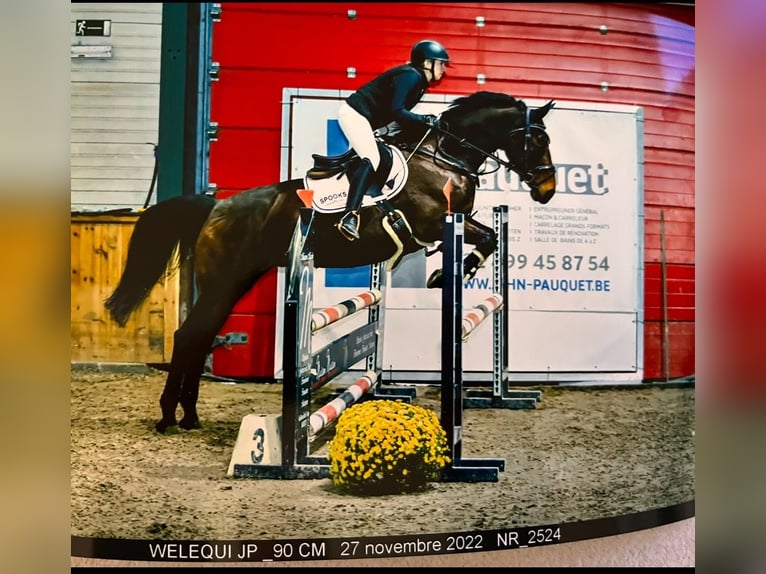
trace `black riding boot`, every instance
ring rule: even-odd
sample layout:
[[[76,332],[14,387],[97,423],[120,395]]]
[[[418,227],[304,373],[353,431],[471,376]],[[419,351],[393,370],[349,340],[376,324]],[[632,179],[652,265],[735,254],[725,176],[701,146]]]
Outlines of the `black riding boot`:
[[[364,158],[360,167],[356,173],[354,179],[350,182],[349,193],[347,200],[346,209],[337,226],[342,235],[351,242],[359,238],[359,209],[366,191],[374,181],[375,171],[369,159]]]

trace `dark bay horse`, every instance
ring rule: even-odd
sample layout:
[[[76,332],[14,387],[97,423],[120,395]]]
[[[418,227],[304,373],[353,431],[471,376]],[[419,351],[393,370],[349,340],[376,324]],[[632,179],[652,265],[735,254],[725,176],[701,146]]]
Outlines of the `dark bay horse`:
[[[178,424],[183,430],[200,427],[196,408],[201,374],[215,339],[235,304],[270,268],[287,265],[287,253],[302,205],[297,192],[305,186],[302,178],[253,188],[223,200],[201,195],[175,197],[150,207],[139,216],[130,241],[126,266],[117,287],[104,304],[113,319],[122,326],[173,263],[172,254],[179,243],[182,258],[193,256],[198,298],[175,335],[173,352],[166,382],[160,401],[162,418],[155,427],[160,433]],[[445,190],[450,189],[449,210],[466,214],[464,241],[476,247],[464,260],[464,274],[469,279],[497,246],[493,229],[471,218],[480,168],[489,157],[520,176],[534,201],[546,203],[555,195],[555,172],[543,119],[553,106],[553,101],[533,110],[522,101],[502,93],[480,92],[456,99],[442,114],[440,128],[399,140],[399,147],[407,152],[409,175],[404,189],[389,202],[407,219],[413,237],[403,245],[403,255],[441,241],[443,216],[449,208]],[[362,208],[359,240],[348,242],[335,227],[341,214],[314,214],[312,246],[315,266],[343,268],[367,265],[390,259],[398,249],[382,226],[383,213],[375,205]],[[177,423],[176,412],[179,402],[183,410],[183,418]],[[438,276],[430,279],[429,287],[439,287]],[[507,159],[494,155],[497,150],[503,151]],[[419,145],[404,145],[405,140]]]

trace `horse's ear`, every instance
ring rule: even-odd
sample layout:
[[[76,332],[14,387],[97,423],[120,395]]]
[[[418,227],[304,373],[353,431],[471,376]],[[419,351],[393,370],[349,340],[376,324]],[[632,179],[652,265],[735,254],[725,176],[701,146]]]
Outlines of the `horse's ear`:
[[[540,122],[555,105],[555,101],[550,100],[543,106],[532,111],[531,116],[534,122]]]

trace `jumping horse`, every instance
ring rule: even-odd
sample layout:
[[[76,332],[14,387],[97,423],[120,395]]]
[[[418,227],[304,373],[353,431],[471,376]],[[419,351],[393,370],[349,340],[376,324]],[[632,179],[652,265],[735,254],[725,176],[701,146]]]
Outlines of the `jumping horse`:
[[[177,425],[186,430],[200,427],[196,406],[201,375],[216,337],[237,301],[271,268],[287,265],[287,253],[303,204],[298,192],[306,187],[303,178],[253,188],[222,200],[201,194],[174,197],[151,206],[139,215],[130,241],[126,266],[115,290],[104,303],[111,317],[122,327],[164,274],[186,258],[193,257],[197,295],[188,315],[174,335],[174,346],[165,386],[160,399],[162,418],[155,427],[159,433]],[[544,119],[555,102],[534,109],[510,95],[483,91],[455,99],[442,114],[437,128],[419,127],[420,132],[403,130],[390,143],[407,153],[408,176],[403,191],[389,200],[410,239],[397,245],[384,227],[391,214],[375,205],[361,208],[360,238],[350,243],[336,228],[339,213],[314,213],[311,223],[314,265],[326,268],[346,268],[376,263],[409,254],[441,242],[444,213],[465,213],[464,241],[476,247],[464,260],[464,277],[470,278],[497,246],[493,229],[471,218],[481,168],[488,158],[518,174],[535,202],[547,203],[555,193],[556,181]],[[323,169],[353,164],[354,151],[334,158],[314,155],[315,165]],[[439,273],[429,278],[428,287],[440,287]],[[184,416],[177,422],[175,413],[180,402]],[[172,257],[178,245],[180,257]],[[505,159],[495,153],[504,151]]]

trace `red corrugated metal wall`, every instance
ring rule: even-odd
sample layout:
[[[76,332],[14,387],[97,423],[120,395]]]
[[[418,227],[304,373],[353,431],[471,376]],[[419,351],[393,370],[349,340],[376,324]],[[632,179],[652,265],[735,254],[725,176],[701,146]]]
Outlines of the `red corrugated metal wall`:
[[[644,107],[645,207],[645,379],[676,377],[694,374],[694,322],[695,318],[694,247],[694,131],[695,47],[693,6],[653,4],[536,3],[223,3],[222,20],[214,26],[212,58],[221,64],[220,79],[212,88],[212,120],[219,123],[219,140],[211,145],[210,176],[224,197],[256,185],[280,179],[281,99],[283,86],[352,90],[383,70],[407,60],[411,44],[428,36],[446,45],[453,61],[446,78],[434,92],[463,95],[482,89],[505,92],[521,98],[556,99],[638,105]],[[273,316],[275,311],[255,307],[259,289],[273,293],[273,274],[235,307],[235,314]],[[267,376],[274,368],[267,355],[259,365],[250,365],[248,373],[226,372],[231,376]],[[667,314],[663,306],[660,217],[664,216]],[[347,79],[346,68],[356,67],[357,78]],[[669,373],[665,371],[666,332],[669,352]],[[486,84],[477,85],[476,74],[486,75]],[[484,26],[477,25],[477,17],[484,18]],[[273,344],[264,337],[262,345]]]

